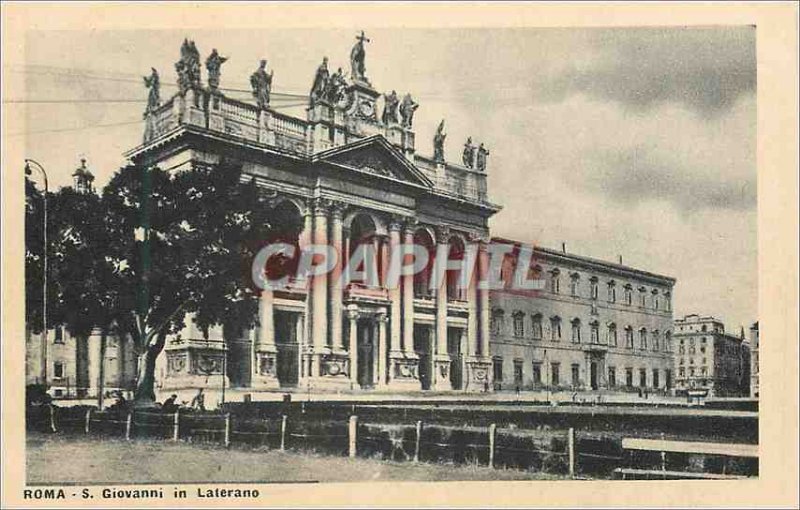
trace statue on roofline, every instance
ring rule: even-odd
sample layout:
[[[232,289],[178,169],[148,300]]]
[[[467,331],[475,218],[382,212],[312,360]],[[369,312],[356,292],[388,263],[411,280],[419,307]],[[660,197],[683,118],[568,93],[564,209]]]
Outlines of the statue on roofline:
[[[434,147],[434,151],[433,158],[435,162],[445,163],[444,148],[444,144],[446,137],[446,133],[444,133],[444,126],[445,122],[443,118],[438,127],[435,135],[433,141]]]
[[[217,51],[217,49],[213,49],[212,52],[206,60],[206,66],[208,74],[207,80],[209,89],[213,92],[216,92],[219,88],[221,72],[221,65],[229,59],[220,55]]]
[[[477,150],[477,155],[476,166],[479,171],[485,172],[486,170],[487,156],[489,155],[489,151],[485,148],[483,143],[481,143]]]
[[[350,57],[351,63],[351,75],[354,81],[361,81],[370,84],[365,74],[365,51],[364,42],[370,42],[370,39],[366,38],[363,29],[360,35],[356,37],[358,42],[352,48]]]
[[[328,57],[324,57],[322,62],[316,72],[310,93],[310,101],[312,105],[318,101],[324,98],[326,90],[328,86],[329,79],[328,62]]]
[[[390,94],[384,94],[384,99],[385,101],[382,116],[382,121],[385,125],[398,123],[397,108],[398,110],[399,100],[396,91],[393,90]]]
[[[408,92],[404,97],[399,107],[399,111],[401,118],[401,125],[406,128],[411,128],[412,126],[414,113],[419,105],[414,101]]]
[[[266,72],[267,60],[263,58],[260,62],[259,68],[251,75],[250,80],[253,95],[256,99],[258,107],[261,109],[267,109],[269,105],[270,99],[271,88],[274,71]]]
[[[469,168],[473,168],[475,163],[475,159],[476,149],[472,142],[472,138],[469,136],[464,146],[464,150],[462,156],[462,161],[465,167]]]
[[[148,101],[145,113],[148,113],[156,110],[160,105],[160,81],[159,76],[155,68],[151,68],[151,75],[143,77],[145,85],[149,90],[148,97]]]
[[[328,82],[328,86],[326,89],[326,99],[334,105],[340,104],[345,95],[345,90],[347,86],[347,82],[341,67],[339,67],[336,73],[331,76]]]

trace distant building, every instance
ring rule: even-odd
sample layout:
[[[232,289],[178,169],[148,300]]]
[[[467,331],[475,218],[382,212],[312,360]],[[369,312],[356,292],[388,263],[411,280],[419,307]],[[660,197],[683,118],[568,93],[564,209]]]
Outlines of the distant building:
[[[671,297],[675,279],[618,264],[601,261],[556,250],[534,247],[528,280],[538,279],[544,283],[544,289],[529,291],[506,289],[493,291],[491,295],[490,343],[495,389],[544,389],[645,391],[669,393],[673,386],[672,306]],[[514,277],[517,254],[506,255],[501,277],[508,285]],[[502,239],[493,239],[496,243],[519,244]]]
[[[710,316],[704,317],[692,313],[674,322],[674,340],[678,346],[675,358],[676,384],[676,394],[684,394],[690,390],[707,390],[708,396],[729,397],[740,397],[749,395],[750,352],[744,338],[726,334],[723,322]]]
[[[759,322],[757,321],[751,325],[750,330],[750,396],[754,398],[759,398]]]

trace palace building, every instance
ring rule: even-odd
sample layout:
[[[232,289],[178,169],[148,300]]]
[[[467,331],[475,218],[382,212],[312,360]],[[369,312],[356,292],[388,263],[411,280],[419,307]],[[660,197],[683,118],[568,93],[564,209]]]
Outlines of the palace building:
[[[401,278],[398,286],[386,285],[390,254],[399,244],[418,244],[431,251],[446,250],[451,260],[463,259],[475,249],[477,274],[489,273],[490,218],[501,209],[490,200],[487,188],[487,149],[468,140],[460,163],[444,160],[445,122],[440,123],[429,154],[419,149],[412,122],[417,105],[410,94],[380,93],[364,74],[365,38],[363,32],[350,53],[350,80],[341,71],[329,73],[327,57],[317,69],[304,119],[288,115],[270,105],[273,73],[263,60],[251,77],[254,102],[228,98],[220,88],[220,67],[225,60],[214,50],[206,62],[207,85],[201,84],[197,48],[186,40],[177,67],[179,92],[161,102],[156,71],[146,81],[150,88],[143,143],[125,154],[135,164],[178,171],[233,161],[269,195],[276,215],[291,219],[280,238],[302,249],[310,245],[329,245],[343,256],[332,272],[261,292],[257,328],[236,331],[213,328],[204,334],[192,324],[169,339],[158,366],[158,388],[167,393],[225,386],[250,392],[296,388],[311,391],[387,390],[485,391],[495,389],[546,387],[596,389],[638,387],[671,388],[671,294],[675,279],[631,268],[537,247],[530,270],[547,281],[546,289],[520,292],[482,288],[473,277],[467,286],[458,285],[458,270],[448,269],[439,286],[430,285],[430,268]],[[376,255],[372,278],[344,283],[337,277],[359,247],[369,246]]]

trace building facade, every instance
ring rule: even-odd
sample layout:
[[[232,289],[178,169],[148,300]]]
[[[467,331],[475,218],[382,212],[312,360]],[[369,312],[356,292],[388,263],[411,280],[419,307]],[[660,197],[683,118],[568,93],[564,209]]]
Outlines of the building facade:
[[[518,278],[519,244],[504,240],[496,241],[517,246],[516,251],[505,256],[503,275],[506,288],[492,292],[490,330],[492,335],[491,352],[493,359],[494,387],[500,389],[552,389],[669,392],[673,385],[672,360],[672,293],[675,279],[624,266],[539,247],[534,247],[527,278],[541,282],[540,288],[527,291],[513,290],[511,283]]]
[[[753,398],[759,398],[759,322],[757,321],[751,325],[750,330],[750,396]]]
[[[737,337],[725,333],[724,324],[713,317],[690,314],[674,322],[674,339],[677,345],[677,352],[675,357],[676,385],[676,393],[683,394],[690,390],[705,391],[708,396],[727,397],[749,396],[750,376],[750,355],[748,346],[743,336]]]
[[[501,209],[489,200],[486,180],[488,150],[467,140],[461,163],[444,160],[445,123],[440,123],[428,154],[419,149],[412,125],[417,105],[409,95],[381,94],[364,74],[363,36],[351,53],[352,80],[327,72],[327,57],[317,70],[304,118],[290,116],[269,104],[273,74],[263,61],[251,78],[255,104],[231,98],[221,92],[219,66],[210,68],[206,86],[201,84],[196,60],[191,42],[177,64],[179,92],[162,102],[151,76],[143,142],[125,154],[133,164],[179,172],[226,162],[241,165],[245,179],[254,181],[270,198],[274,214],[291,219],[279,238],[301,250],[313,245],[327,245],[341,255],[332,272],[307,278],[290,278],[284,286],[262,291],[256,328],[199,330],[190,318],[181,334],[171,335],[157,363],[157,388],[164,393],[228,387],[250,392],[271,390],[334,391],[386,390],[480,391],[545,388],[669,391],[672,386],[671,297],[675,279],[629,267],[536,247],[532,272],[549,286],[533,293],[490,289],[478,285],[476,276],[490,273],[488,219]],[[448,269],[438,285],[431,285],[431,265],[390,285],[391,254],[400,243],[422,246],[431,254],[441,250],[458,262],[474,256],[474,273],[466,286],[458,285],[459,270]],[[136,372],[136,356],[107,345],[103,354],[92,335],[86,342],[76,342],[74,352],[86,352],[86,362],[74,362],[75,377],[90,394],[99,372],[92,367],[114,354],[121,387],[131,382]],[[337,277],[363,247],[376,255],[359,276],[344,282]],[[514,258],[503,259],[503,277],[508,284]],[[57,380],[55,366],[47,379]],[[103,372],[113,380],[111,367]]]

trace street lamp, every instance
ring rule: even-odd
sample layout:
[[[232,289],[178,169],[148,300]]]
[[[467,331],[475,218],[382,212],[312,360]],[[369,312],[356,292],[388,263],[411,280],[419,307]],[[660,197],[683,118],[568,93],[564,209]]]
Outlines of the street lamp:
[[[47,196],[49,192],[48,178],[44,167],[33,159],[25,159],[25,174],[29,177],[32,173],[31,163],[41,173],[44,179],[44,184],[45,192],[43,196],[43,286],[42,307],[43,324],[41,349],[41,363],[40,372],[43,385],[47,386],[47,349],[48,345],[47,340],[47,284],[48,262],[47,223]]]

